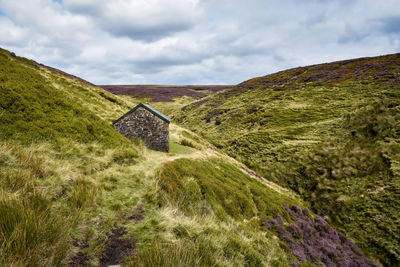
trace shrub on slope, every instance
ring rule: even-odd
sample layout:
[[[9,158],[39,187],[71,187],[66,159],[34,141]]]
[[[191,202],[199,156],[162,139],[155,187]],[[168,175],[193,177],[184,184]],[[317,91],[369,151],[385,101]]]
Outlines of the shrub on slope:
[[[332,221],[341,229],[349,233],[351,237],[359,241],[360,246],[365,250],[376,255],[382,262],[388,265],[394,265],[400,261],[400,237],[398,218],[400,214],[400,177],[398,172],[400,159],[400,117],[398,112],[379,102],[357,110],[345,116],[343,124],[343,132],[339,133],[337,137],[328,139],[304,153],[298,153],[293,160],[299,167],[299,173],[290,183],[299,190],[306,199],[310,200],[315,210],[330,217]]]
[[[283,206],[285,203],[294,203],[294,200],[287,196],[278,193],[255,179],[250,177],[234,166],[215,159],[206,161],[193,161],[186,159],[180,159],[164,164],[158,174],[160,193],[166,201],[179,208],[183,211],[189,214],[203,213],[212,212],[208,208],[212,209],[215,214],[222,219],[228,216],[237,219],[250,219],[256,216],[262,217],[267,216],[275,217],[278,214],[287,214]]]

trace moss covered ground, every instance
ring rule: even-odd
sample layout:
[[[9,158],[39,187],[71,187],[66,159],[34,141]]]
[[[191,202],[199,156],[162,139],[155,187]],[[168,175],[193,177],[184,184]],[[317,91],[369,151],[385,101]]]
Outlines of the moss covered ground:
[[[386,56],[351,60],[292,69],[249,80],[234,87],[185,106],[177,106],[168,115],[182,126],[194,131],[225,153],[244,163],[269,180],[294,190],[310,203],[314,212],[327,218],[329,222],[354,240],[366,253],[386,266],[397,266],[400,262],[400,211],[399,207],[400,191],[399,161],[400,129],[400,53]]]

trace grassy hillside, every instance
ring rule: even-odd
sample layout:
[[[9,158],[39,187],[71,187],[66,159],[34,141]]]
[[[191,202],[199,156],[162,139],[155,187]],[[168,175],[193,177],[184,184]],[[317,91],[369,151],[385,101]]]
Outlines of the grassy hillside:
[[[72,81],[67,82],[67,78],[39,67],[35,63],[22,58],[13,57],[3,49],[0,53],[0,126],[2,130],[0,134],[0,139],[5,140],[10,139],[28,143],[40,140],[59,141],[64,138],[71,139],[82,142],[91,142],[95,141],[114,145],[126,142],[124,138],[114,134],[114,129],[102,118],[112,119],[106,115],[114,109],[112,117],[116,116],[119,106],[99,96],[99,93],[88,90],[82,85],[78,85]],[[101,92],[105,97],[107,93]],[[114,98],[110,95],[110,99]]]
[[[195,131],[222,151],[242,162],[269,180],[294,190],[310,203],[314,212],[327,218],[329,222],[352,238],[368,254],[387,266],[400,265],[400,209],[400,120],[400,53],[386,56],[351,60],[291,69],[263,77],[255,78],[186,106],[169,114],[183,126]]]
[[[0,50],[0,61],[0,266],[104,266],[125,263],[129,266],[247,266],[287,266],[291,263],[304,266],[314,266],[312,259],[301,259],[292,253],[291,245],[279,240],[279,233],[262,223],[280,217],[286,228],[294,220],[288,207],[300,207],[305,211],[309,206],[294,193],[260,177],[237,161],[219,152],[208,142],[190,131],[171,124],[171,152],[167,153],[148,150],[138,141],[133,144],[111,128],[111,121],[120,116],[135,104],[129,99],[122,99],[81,80],[24,58],[17,57],[5,50]]]
[[[110,119],[118,114],[124,108],[102,97],[103,92],[80,81],[38,65],[37,63],[14,55],[4,50],[0,50],[0,177],[0,261],[1,265],[30,266],[64,264],[71,253],[73,235],[87,216],[86,212],[96,205],[96,199],[101,193],[101,185],[97,178],[103,171],[125,163],[134,164],[139,157],[139,152],[130,142],[116,133],[109,122],[104,119],[111,112]],[[111,99],[114,96],[103,94]]]

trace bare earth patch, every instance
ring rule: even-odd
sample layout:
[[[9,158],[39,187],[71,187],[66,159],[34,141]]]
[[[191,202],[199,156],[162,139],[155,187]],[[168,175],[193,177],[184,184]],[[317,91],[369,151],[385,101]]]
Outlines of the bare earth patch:
[[[106,248],[100,260],[100,266],[118,265],[124,263],[124,258],[132,254],[134,247],[135,249],[135,244],[134,240],[126,239],[121,238],[127,233],[125,228],[120,227],[113,230],[107,241]]]
[[[89,255],[85,252],[83,250],[88,247],[88,244],[87,243],[80,240],[76,240],[75,242],[74,240],[74,246],[79,247],[80,251],[78,251],[78,253],[71,258],[70,265],[72,267],[72,266],[77,267],[82,267],[87,266],[87,263],[90,259]]]

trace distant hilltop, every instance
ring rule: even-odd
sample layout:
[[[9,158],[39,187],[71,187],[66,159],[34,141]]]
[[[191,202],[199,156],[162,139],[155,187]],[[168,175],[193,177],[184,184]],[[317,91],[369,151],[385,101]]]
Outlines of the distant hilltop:
[[[214,93],[233,87],[233,85],[97,85],[100,87],[114,94],[119,95],[147,96],[152,98],[151,101],[156,102],[172,102],[174,97],[178,97],[187,96],[197,99],[202,98],[206,96],[211,93]]]

